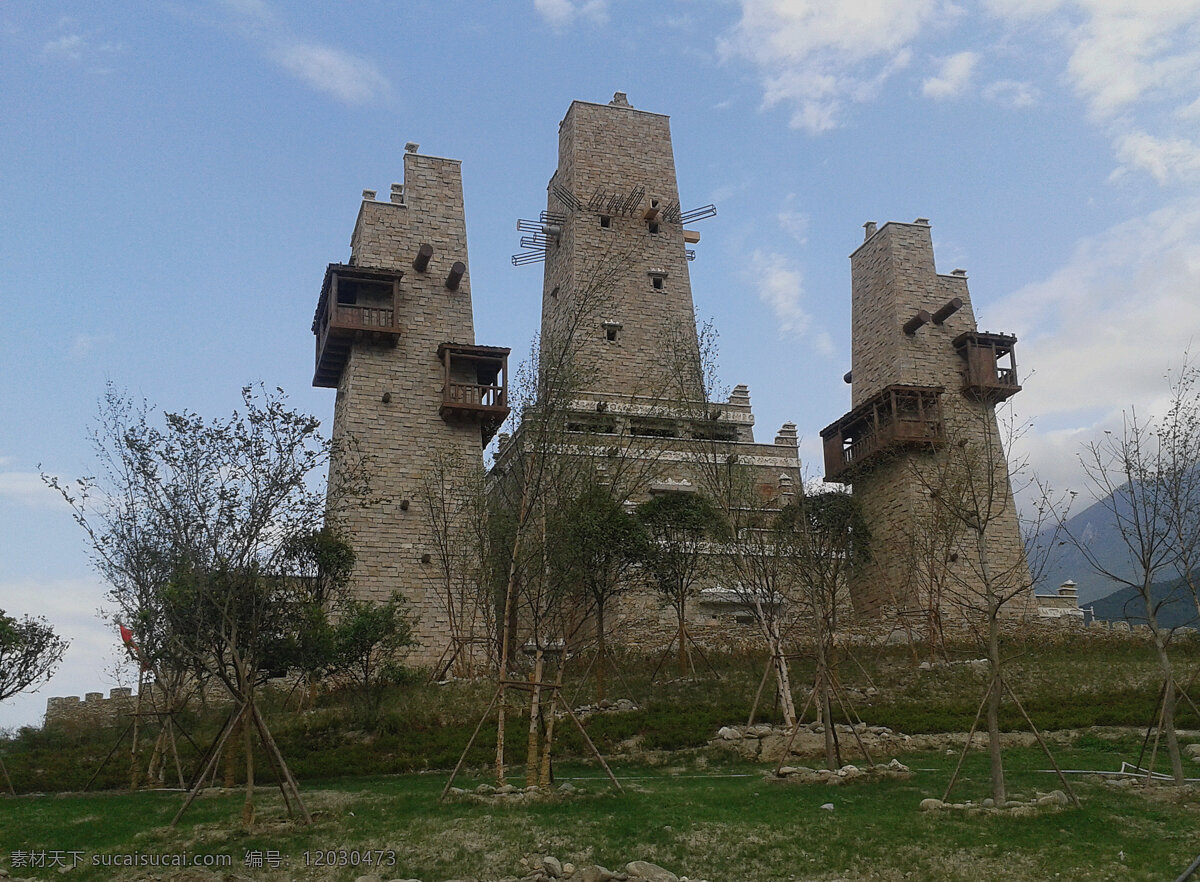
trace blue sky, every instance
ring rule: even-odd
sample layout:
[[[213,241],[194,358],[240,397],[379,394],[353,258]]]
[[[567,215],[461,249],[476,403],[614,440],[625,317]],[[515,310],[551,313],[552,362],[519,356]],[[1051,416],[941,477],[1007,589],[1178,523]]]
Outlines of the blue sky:
[[[82,536],[36,474],[86,475],[92,465],[85,434],[107,380],[164,408],[227,414],[245,383],[258,380],[287,389],[296,405],[330,419],[333,392],[312,388],[311,316],[325,264],[344,259],[362,188],[385,192],[399,177],[404,142],[463,161],[477,340],[527,352],[539,315],[540,266],[513,268],[516,218],[536,215],[555,162],[557,124],[572,99],[606,102],[621,89],[635,107],[670,114],[683,207],[717,203],[691,267],[697,314],[719,328],[724,378],[750,386],[762,440],[787,419],[798,423],[808,471],[819,473],[818,431],[848,407],[849,261],[866,221],[931,219],[939,271],[966,268],[981,329],[1016,333],[1024,390],[1014,403],[1036,425],[1023,444],[1036,469],[1058,487],[1079,486],[1075,452],[1131,403],[1148,411],[1161,404],[1164,376],[1200,330],[1200,0],[865,0],[852,4],[831,0],[533,0],[287,4],[265,0],[199,0],[187,3],[10,2],[0,2],[0,283],[5,344],[0,352],[0,609],[47,616],[74,642],[60,674],[38,693],[0,707],[0,727],[37,721],[48,697],[112,687],[116,639],[95,616],[105,590],[88,568]]]

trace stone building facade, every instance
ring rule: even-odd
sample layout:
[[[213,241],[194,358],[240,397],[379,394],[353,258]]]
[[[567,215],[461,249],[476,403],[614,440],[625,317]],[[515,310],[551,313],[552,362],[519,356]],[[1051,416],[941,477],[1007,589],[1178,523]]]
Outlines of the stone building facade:
[[[482,477],[482,450],[508,413],[506,379],[508,349],[475,345],[460,162],[420,154],[410,143],[404,156],[404,182],[392,186],[389,200],[377,200],[375,191],[365,191],[351,240],[350,261],[328,266],[313,324],[317,345],[314,385],[336,388],[333,435],[335,452],[329,476],[331,516],[352,542],[357,556],[351,584],[358,598],[382,601],[397,591],[406,598],[417,621],[415,662],[434,665],[447,650],[450,628],[470,625],[453,619],[474,614],[463,605],[458,572],[446,573],[447,540],[459,533],[470,497]],[[369,479],[369,492],[344,501],[340,491],[364,463]],[[441,519],[431,516],[430,495],[440,507]]]
[[[1016,594],[1007,611],[1024,615],[1032,602],[1032,590],[994,407],[1018,391],[1013,336],[978,332],[964,270],[941,275],[936,271],[929,222],[923,218],[911,223],[866,224],[866,239],[852,255],[852,328],[851,411],[822,431],[826,479],[853,485],[872,534],[872,558],[853,594],[857,609],[876,616],[883,610],[916,611],[939,603],[946,617],[957,607],[965,616],[980,608],[980,551],[972,538],[944,518],[945,507],[933,503],[936,495],[976,496],[978,510],[989,512],[985,548],[988,568],[1001,592]]]

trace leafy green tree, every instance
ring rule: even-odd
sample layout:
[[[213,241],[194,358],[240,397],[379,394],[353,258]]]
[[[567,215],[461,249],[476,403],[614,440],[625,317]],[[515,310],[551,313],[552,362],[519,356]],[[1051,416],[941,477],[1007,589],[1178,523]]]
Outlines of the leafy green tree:
[[[385,687],[396,679],[400,671],[400,661],[404,651],[415,643],[412,635],[413,625],[404,598],[394,592],[387,601],[380,603],[352,600],[347,603],[341,620],[335,627],[335,641],[338,663],[337,676],[347,682],[355,692],[360,721],[370,730],[376,725]]]
[[[349,600],[347,591],[355,560],[353,547],[333,529],[329,526],[291,538],[284,549],[285,560],[284,567],[290,576],[296,610],[294,626],[278,655],[268,666],[277,669],[294,669],[303,673],[309,685],[310,694],[320,680],[332,672],[338,665],[337,629],[331,618],[343,612]]]
[[[816,657],[813,692],[824,725],[826,764],[830,770],[841,766],[840,751],[834,737],[833,703],[835,699],[849,718],[848,699],[838,680],[838,650],[835,638],[839,609],[846,605],[852,577],[869,556],[869,534],[858,500],[846,491],[814,494],[800,494],[782,508],[778,518],[778,550],[795,570],[791,601],[812,627]]]
[[[206,419],[192,412],[164,413],[160,425],[146,406],[135,407],[111,390],[101,406],[101,427],[94,436],[103,466],[99,478],[82,478],[69,486],[47,477],[73,507],[91,542],[96,563],[122,601],[161,631],[161,645],[190,668],[222,683],[234,702],[235,712],[219,736],[212,762],[239,723],[243,737],[247,787],[242,820],[247,827],[254,822],[253,740],[257,732],[285,792],[288,809],[298,808],[305,822],[311,820],[292,776],[257,706],[258,690],[271,669],[295,647],[313,609],[313,598],[293,572],[305,540],[319,531],[328,513],[336,514],[344,500],[366,497],[365,467],[346,456],[336,485],[325,488],[320,480],[333,452],[314,417],[291,409],[282,390],[248,387],[242,389],[242,408],[223,419]],[[318,593],[324,592],[344,563],[317,577]],[[310,548],[312,560],[324,553]]]
[[[606,616],[613,601],[632,586],[626,577],[634,566],[645,559],[646,533],[640,521],[626,511],[624,506],[607,488],[595,482],[588,482],[581,491],[556,509],[552,531],[555,540],[550,550],[557,582],[581,598],[595,625],[598,657],[595,667],[596,673],[597,701],[605,699],[605,666],[608,659],[607,637],[608,623]]]
[[[657,496],[639,506],[636,514],[646,533],[643,564],[658,593],[675,611],[677,619],[676,648],[680,674],[685,676],[692,667],[686,613],[688,603],[698,595],[705,562],[710,553],[709,544],[720,515],[705,495],[698,493],[665,493]]]
[[[51,677],[69,645],[68,641],[58,636],[50,625],[42,618],[34,618],[27,615],[20,620],[6,615],[4,610],[0,608],[0,702],[5,700]]]

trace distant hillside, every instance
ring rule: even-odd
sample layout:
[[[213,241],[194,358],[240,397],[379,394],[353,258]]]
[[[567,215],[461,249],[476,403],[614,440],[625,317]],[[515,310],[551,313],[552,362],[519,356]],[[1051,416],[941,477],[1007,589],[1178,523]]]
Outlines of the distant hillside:
[[[1197,627],[1197,610],[1189,589],[1181,578],[1153,585],[1152,596],[1156,604],[1161,604],[1156,615],[1160,626],[1166,628],[1185,626]],[[1131,624],[1146,624],[1144,604],[1137,590],[1132,588],[1124,588],[1084,606],[1091,606],[1097,619],[1108,621],[1126,620]]]
[[[1069,517],[1065,524],[1068,532],[1086,544],[1105,567],[1122,576],[1133,576],[1134,567],[1111,514],[1100,501]],[[1109,595],[1116,587],[1113,582],[1097,574],[1081,552],[1070,540],[1063,536],[1053,550],[1042,579],[1037,586],[1038,593],[1053,593],[1061,583],[1069,579],[1077,583],[1079,601],[1082,606]],[[1053,531],[1047,528],[1042,534],[1048,535]]]

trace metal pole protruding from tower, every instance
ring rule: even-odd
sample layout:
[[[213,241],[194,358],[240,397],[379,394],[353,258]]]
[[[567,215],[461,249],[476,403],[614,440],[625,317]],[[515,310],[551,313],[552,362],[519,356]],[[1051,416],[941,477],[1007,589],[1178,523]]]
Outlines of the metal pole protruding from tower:
[[[449,290],[456,291],[466,270],[465,264],[461,261],[455,261],[445,281],[445,287]]]
[[[942,325],[946,319],[959,310],[963,305],[962,299],[958,297],[954,297],[935,312],[932,316],[932,320],[935,325]]]
[[[906,335],[913,336],[918,329],[932,320],[932,316],[925,310],[921,309],[903,325],[903,330]]]
[[[433,246],[427,243],[423,243],[419,248],[417,254],[412,263],[413,268],[419,272],[425,272],[433,254]]]

